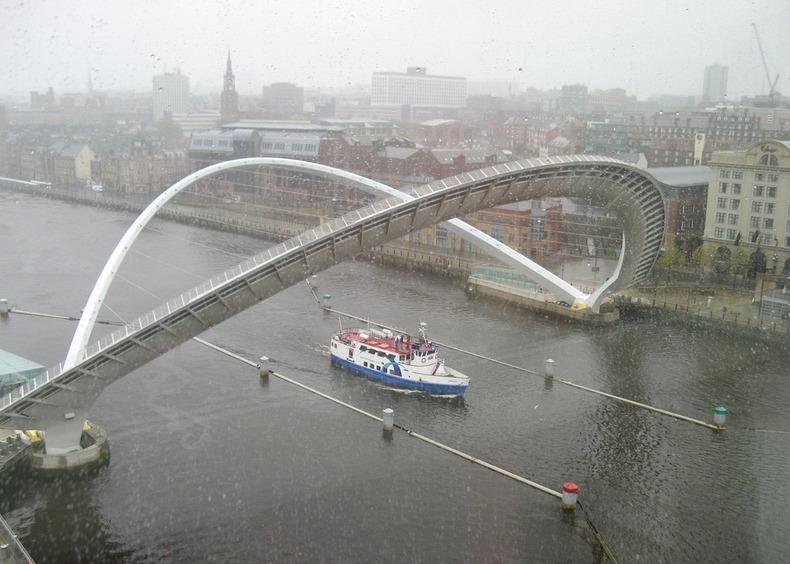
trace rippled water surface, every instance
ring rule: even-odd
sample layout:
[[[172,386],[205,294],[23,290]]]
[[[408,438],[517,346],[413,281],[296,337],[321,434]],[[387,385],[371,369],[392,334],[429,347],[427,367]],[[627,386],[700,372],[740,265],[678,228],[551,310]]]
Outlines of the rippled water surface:
[[[498,303],[471,299],[446,279],[384,268],[367,262],[346,262],[318,275],[319,294],[330,293],[335,309],[408,330],[425,320],[434,340],[538,373],[552,357],[559,378],[708,421],[716,404],[730,408],[727,431],[718,433],[447,348],[448,362],[473,378],[463,402],[403,393],[329,366],[328,341],[332,330],[357,323],[321,311],[304,283],[292,287],[200,336],[253,361],[266,354],[273,370],[374,414],[393,407],[398,424],[558,491],[565,480],[579,483],[581,501],[619,562],[781,562],[790,548],[790,463],[788,352],[780,347],[645,319],[603,328],[584,328],[532,315]],[[261,382],[256,370],[191,340],[108,387],[91,410],[91,419],[109,433],[111,464],[88,475],[33,478],[20,471],[5,477],[0,510],[38,562],[93,561],[193,561],[594,562],[598,553],[579,511],[575,520],[563,514],[554,498],[397,431],[388,441],[376,422],[276,378]],[[106,257],[134,217],[121,213],[2,193],[0,232],[5,266],[0,271],[0,294],[19,309],[77,316]],[[139,239],[110,291],[101,319],[131,319],[269,245],[259,240],[156,221]],[[0,347],[50,367],[63,358],[76,325],[72,322],[15,315],[0,320]],[[113,328],[98,325],[95,337]]]

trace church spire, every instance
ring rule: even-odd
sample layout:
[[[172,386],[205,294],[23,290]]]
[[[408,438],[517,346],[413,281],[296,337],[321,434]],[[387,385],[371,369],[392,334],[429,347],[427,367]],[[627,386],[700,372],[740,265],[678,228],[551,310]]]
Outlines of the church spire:
[[[238,94],[235,89],[235,80],[232,69],[230,50],[228,50],[226,68],[226,72],[224,76],[224,87],[221,95],[220,116],[220,122],[221,124],[237,121],[239,118]]]
[[[228,50],[227,62],[226,67],[226,72],[224,78],[224,91],[235,91],[235,80],[232,69],[232,64],[231,60],[230,51]]]

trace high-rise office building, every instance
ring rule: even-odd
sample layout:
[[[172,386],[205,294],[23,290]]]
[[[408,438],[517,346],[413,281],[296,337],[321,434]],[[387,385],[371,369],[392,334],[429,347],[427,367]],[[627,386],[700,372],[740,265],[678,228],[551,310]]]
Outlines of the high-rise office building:
[[[263,87],[262,94],[262,99],[264,110],[274,117],[283,118],[293,118],[302,114],[304,110],[304,89],[291,83],[286,83],[275,83]]]
[[[406,73],[384,72],[373,72],[371,98],[371,106],[409,106],[415,108],[462,108],[466,106],[467,90],[467,78],[429,75],[424,67],[409,67]]]
[[[726,100],[728,67],[720,65],[712,65],[705,68],[703,88],[703,103],[707,104],[724,102]]]
[[[182,75],[179,67],[176,73],[165,73],[153,77],[153,117],[154,121],[162,120],[166,114],[186,114],[190,111],[189,79],[186,75]]]

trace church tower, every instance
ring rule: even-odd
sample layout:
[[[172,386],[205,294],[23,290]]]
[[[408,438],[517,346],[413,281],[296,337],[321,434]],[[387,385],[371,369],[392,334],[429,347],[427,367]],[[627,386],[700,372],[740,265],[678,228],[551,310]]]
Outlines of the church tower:
[[[239,120],[239,111],[238,94],[235,89],[235,81],[231,63],[230,52],[228,52],[226,71],[224,78],[224,87],[221,95],[220,116],[220,123],[223,124],[235,122]]]

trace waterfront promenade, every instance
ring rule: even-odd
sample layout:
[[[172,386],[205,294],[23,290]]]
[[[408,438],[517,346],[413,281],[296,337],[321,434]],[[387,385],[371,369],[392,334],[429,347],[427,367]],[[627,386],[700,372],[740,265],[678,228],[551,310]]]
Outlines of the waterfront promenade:
[[[751,330],[756,329],[769,333],[790,336],[790,320],[761,314],[758,291],[751,293],[718,286],[664,285],[657,284],[630,288],[620,292],[620,296],[636,298],[661,311],[688,315],[690,319]],[[211,207],[171,206],[160,212],[159,216],[164,219],[258,237],[280,240],[293,236],[313,226],[283,219],[258,216],[254,211],[256,207],[232,202]],[[467,253],[451,249],[416,245],[399,241],[392,241],[382,247],[370,250],[367,254],[370,259],[397,266],[406,267],[466,280],[474,266],[498,261],[484,254]],[[83,190],[45,189],[40,187],[20,188],[15,185],[11,189],[21,189],[40,196],[89,205],[139,212],[146,207],[151,199],[150,195],[118,195],[107,192],[99,193]],[[575,280],[569,265],[588,263],[590,257],[572,257],[568,260],[549,257],[550,264],[542,265],[590,294],[606,277],[596,280],[591,273]]]
[[[681,286],[640,286],[621,293],[624,297],[640,298],[647,306],[665,312],[671,312],[679,316],[685,316],[690,320],[709,323],[715,323],[720,326],[744,330],[752,330],[768,336],[776,337],[786,342],[790,341],[790,320],[766,314],[761,309],[759,299],[754,293],[724,288],[704,288]]]

